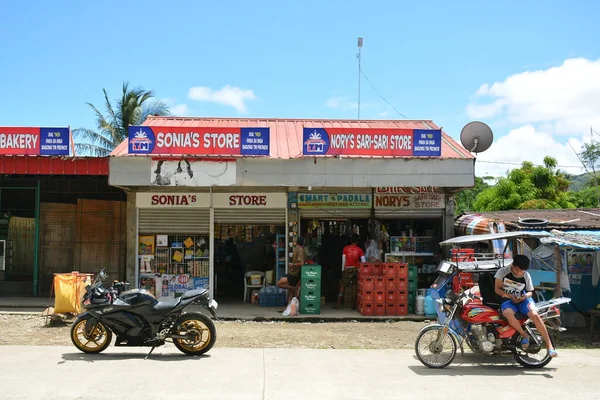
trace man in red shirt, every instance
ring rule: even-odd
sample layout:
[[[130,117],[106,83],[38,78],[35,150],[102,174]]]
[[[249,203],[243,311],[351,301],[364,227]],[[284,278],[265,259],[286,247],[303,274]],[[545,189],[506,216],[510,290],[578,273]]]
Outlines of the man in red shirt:
[[[344,296],[345,288],[352,288],[356,285],[357,279],[358,262],[365,262],[365,258],[363,250],[358,245],[360,239],[357,234],[352,234],[352,243],[344,247],[342,257],[342,277],[340,283],[340,287],[336,306],[336,310],[340,308],[341,301]]]

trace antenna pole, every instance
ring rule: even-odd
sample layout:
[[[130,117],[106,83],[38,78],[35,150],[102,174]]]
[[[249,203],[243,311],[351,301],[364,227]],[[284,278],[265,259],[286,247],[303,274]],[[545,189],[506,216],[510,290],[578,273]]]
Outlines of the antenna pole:
[[[361,51],[363,43],[363,38],[359,37],[358,40],[358,56],[357,54],[358,62],[358,118],[356,119],[360,120],[360,110],[361,88]]]

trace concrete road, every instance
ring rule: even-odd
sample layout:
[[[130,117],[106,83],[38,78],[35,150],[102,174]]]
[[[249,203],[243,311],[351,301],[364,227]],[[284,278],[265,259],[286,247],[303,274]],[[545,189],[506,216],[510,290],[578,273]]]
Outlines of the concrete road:
[[[316,399],[491,399],[563,399],[572,398],[589,399],[600,398],[600,350],[560,350],[560,356],[542,370],[526,370],[514,364],[510,358],[490,359],[467,353],[463,359],[459,353],[453,365],[443,370],[430,370],[421,365],[410,350],[319,350],[297,349],[213,349],[206,357],[192,358],[184,356],[170,345],[155,350],[150,359],[144,361],[145,349],[109,348],[104,354],[91,356],[80,353],[73,347],[0,346],[0,398],[5,399],[221,399],[267,399],[271,400]],[[492,359],[501,364],[489,364]]]

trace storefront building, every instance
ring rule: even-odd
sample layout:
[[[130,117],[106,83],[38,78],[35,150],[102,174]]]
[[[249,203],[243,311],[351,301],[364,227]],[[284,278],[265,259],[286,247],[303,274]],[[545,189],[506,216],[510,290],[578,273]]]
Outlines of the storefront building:
[[[0,127],[0,297],[49,296],[55,273],[69,273],[73,271],[96,274],[104,268],[111,279],[125,279],[126,235],[126,195],[124,191],[108,185],[108,157],[74,157],[69,128]]]
[[[341,261],[341,249],[353,233],[358,233],[362,243],[370,233],[380,244],[382,261],[410,257],[424,275],[439,254],[438,242],[453,235],[453,193],[474,185],[474,158],[430,121],[345,121],[230,119],[151,117],[140,127],[131,127],[129,140],[116,148],[109,160],[109,183],[127,192],[127,277],[165,296],[173,296],[189,287],[208,287],[212,296],[219,299],[230,297],[239,302],[243,300],[244,274],[254,271],[264,272],[270,282],[274,282],[286,272],[298,235],[305,237],[308,259],[322,265],[324,272],[324,295],[331,295]]]

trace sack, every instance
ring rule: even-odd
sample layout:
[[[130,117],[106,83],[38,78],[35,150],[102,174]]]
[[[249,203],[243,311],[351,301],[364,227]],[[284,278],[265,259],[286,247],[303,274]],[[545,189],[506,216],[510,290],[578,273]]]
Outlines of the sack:
[[[298,315],[299,303],[298,299],[295,297],[293,297],[284,311],[282,315],[285,316],[294,316]]]

